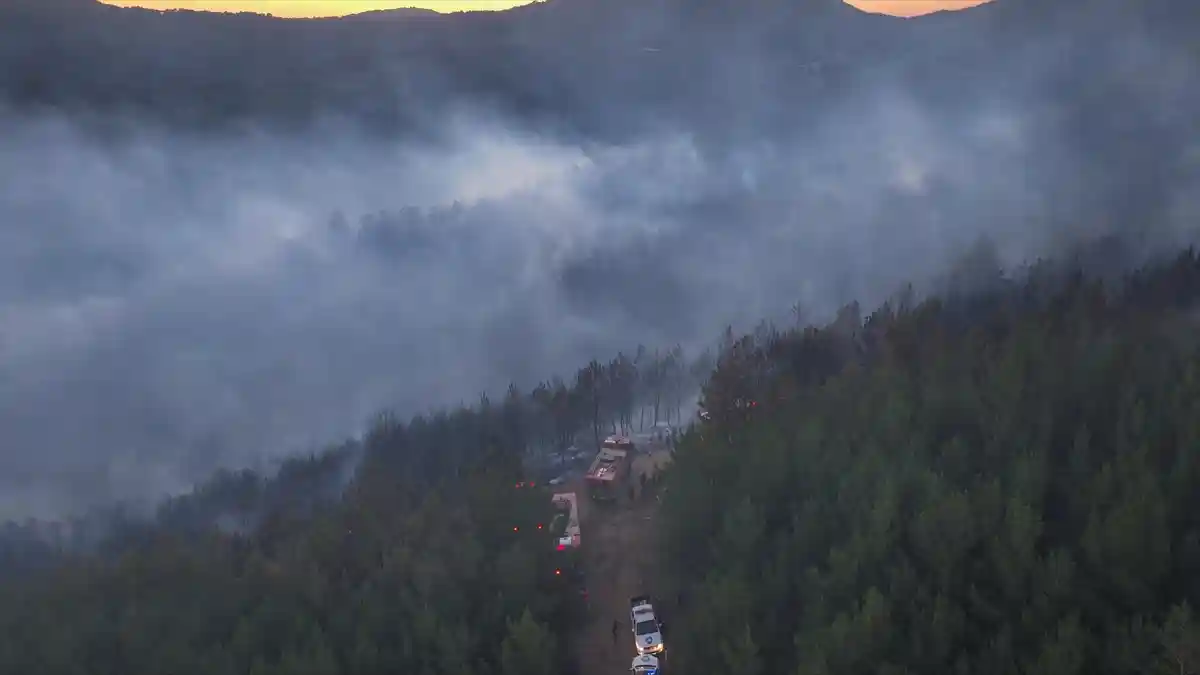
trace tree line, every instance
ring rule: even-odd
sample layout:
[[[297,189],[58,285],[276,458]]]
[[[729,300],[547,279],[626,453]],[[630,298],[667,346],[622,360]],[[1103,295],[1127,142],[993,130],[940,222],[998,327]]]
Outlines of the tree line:
[[[55,552],[119,548],[160,528],[189,533],[214,527],[230,533],[252,530],[269,514],[309,515],[338,501],[351,481],[371,481],[375,475],[402,476],[408,493],[415,497],[444,482],[457,480],[483,453],[501,448],[525,460],[559,458],[573,443],[597,443],[604,434],[647,429],[660,422],[682,425],[691,416],[691,402],[715,360],[715,350],[705,350],[690,358],[678,344],[670,349],[652,350],[640,345],[629,355],[621,353],[606,363],[596,359],[579,369],[572,378],[552,377],[524,394],[514,383],[497,402],[483,393],[475,404],[416,416],[404,423],[394,412],[382,412],[370,421],[363,436],[329,447],[320,452],[287,459],[273,472],[246,469],[219,471],[186,494],[163,501],[146,518],[146,509],[120,504],[59,521],[30,520],[6,522],[0,532],[0,570],[42,566]]]
[[[363,436],[310,456],[289,459],[272,476],[249,470],[219,472],[191,492],[162,502],[150,517],[118,506],[65,522],[8,523],[0,541],[0,672],[176,675],[389,673],[520,674],[560,672],[570,666],[564,640],[582,603],[572,576],[553,573],[566,563],[551,540],[552,507],[546,492],[513,489],[529,475],[529,459],[560,454],[573,442],[596,441],[601,433],[681,418],[708,354],[689,360],[679,346],[662,352],[644,349],[582,366],[571,380],[551,379],[524,395],[513,385],[498,403],[483,394],[475,405],[401,420],[393,413],[378,414]]]
[[[974,295],[888,303],[864,319],[853,305],[833,325],[747,335],[723,354],[702,395],[713,421],[681,439],[662,503],[663,568],[676,613],[670,666],[679,672],[850,674],[1074,675],[1200,673],[1200,626],[1191,615],[1200,600],[1200,455],[1200,344],[1194,307],[1200,296],[1200,257],[1190,249],[1171,262],[1153,265],[1116,281],[1092,278],[1075,268],[1042,264],[1018,280],[995,279]],[[763,403],[750,410],[725,404],[743,396]]]
[[[164,505],[158,522],[130,529],[121,545],[93,555],[63,556],[54,566],[0,584],[0,672],[175,675],[391,673],[502,674],[560,672],[567,664],[562,640],[581,599],[553,572],[559,562],[548,527],[553,511],[544,492],[512,489],[524,472],[518,447],[503,443],[504,430],[483,414],[460,411],[455,419],[375,428],[357,448],[359,471],[338,496],[318,507],[265,510],[249,528],[200,527],[190,521],[206,506],[225,515],[247,515],[258,507],[250,474],[226,474],[193,496]],[[445,449],[437,441],[454,435],[475,437],[474,451],[445,461],[433,459]],[[453,465],[453,472],[431,482],[429,471]],[[314,482],[281,472],[299,490]],[[263,493],[282,498],[277,484],[264,480]]]

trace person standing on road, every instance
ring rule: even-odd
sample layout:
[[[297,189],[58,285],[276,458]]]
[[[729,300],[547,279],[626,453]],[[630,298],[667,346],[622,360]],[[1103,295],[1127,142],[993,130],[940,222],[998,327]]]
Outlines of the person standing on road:
[[[619,629],[619,620],[614,619],[612,623],[612,636],[614,647],[617,642],[618,633]]]

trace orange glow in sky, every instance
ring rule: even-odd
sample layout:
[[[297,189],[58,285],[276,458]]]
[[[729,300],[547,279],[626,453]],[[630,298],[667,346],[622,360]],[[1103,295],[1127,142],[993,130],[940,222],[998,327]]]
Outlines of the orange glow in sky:
[[[990,0],[845,0],[850,4],[864,11],[882,13],[900,16],[915,16],[942,10],[953,10],[964,9],[982,4]]]
[[[137,6],[155,9],[186,9],[208,11],[253,12],[285,17],[308,17],[337,16],[375,10],[414,7],[432,9],[443,12],[486,10],[500,10],[527,3],[527,0],[101,0],[109,4],[120,6]],[[913,16],[940,10],[962,9],[980,4],[989,0],[845,0],[850,4],[866,11],[905,16]]]

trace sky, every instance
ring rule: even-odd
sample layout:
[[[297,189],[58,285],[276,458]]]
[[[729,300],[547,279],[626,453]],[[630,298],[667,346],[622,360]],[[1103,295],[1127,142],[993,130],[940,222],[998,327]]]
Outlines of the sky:
[[[499,10],[526,3],[512,0],[102,0],[108,4],[165,9],[175,8],[214,11],[247,11],[270,14],[283,17],[303,17],[336,16],[375,10],[414,7],[433,9],[444,12],[484,10]],[[847,0],[850,4],[867,11],[904,16],[914,16],[935,11],[961,9],[981,4],[988,0]]]

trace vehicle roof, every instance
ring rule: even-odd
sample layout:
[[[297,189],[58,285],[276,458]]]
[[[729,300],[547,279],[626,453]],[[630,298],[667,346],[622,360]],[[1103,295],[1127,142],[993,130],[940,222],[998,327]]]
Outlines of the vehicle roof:
[[[615,479],[617,466],[627,457],[626,451],[607,448],[602,448],[597,455],[595,460],[589,469],[587,476],[589,478],[599,480],[611,480]]]
[[[634,443],[633,439],[628,436],[619,435],[617,436],[610,436],[605,439],[601,445],[602,448],[608,448],[613,447],[622,449],[626,448],[633,447]]]

